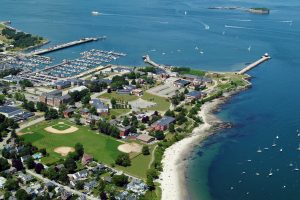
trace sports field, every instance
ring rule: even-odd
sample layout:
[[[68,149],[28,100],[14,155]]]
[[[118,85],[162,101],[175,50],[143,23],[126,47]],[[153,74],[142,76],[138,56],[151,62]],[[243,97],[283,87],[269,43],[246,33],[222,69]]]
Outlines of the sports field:
[[[118,147],[121,143],[113,138],[102,134],[99,134],[95,131],[90,130],[89,127],[81,126],[77,126],[66,120],[54,120],[52,121],[46,121],[21,130],[22,133],[28,133],[21,136],[25,141],[30,142],[35,146],[39,148],[46,148],[49,156],[44,158],[42,161],[47,164],[50,164],[62,158],[62,155],[55,152],[54,153],[54,149],[61,147],[73,147],[77,142],[81,143],[84,147],[86,153],[93,155],[95,159],[106,164],[110,164],[114,162],[116,158],[120,153]],[[59,134],[51,133],[45,130],[50,127],[62,131],[70,129],[70,127],[76,127],[76,131],[65,134]]]

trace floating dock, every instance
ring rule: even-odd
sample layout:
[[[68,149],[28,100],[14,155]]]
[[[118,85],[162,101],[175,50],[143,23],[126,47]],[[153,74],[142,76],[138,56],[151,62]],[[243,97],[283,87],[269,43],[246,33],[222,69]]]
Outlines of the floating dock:
[[[66,48],[81,44],[90,42],[99,40],[100,39],[102,40],[107,38],[104,35],[103,37],[95,38],[83,38],[79,40],[59,45],[45,49],[42,49],[31,52],[27,55],[33,56],[31,55],[40,55],[55,51]]]
[[[252,63],[244,68],[240,71],[239,70],[238,74],[244,74],[249,71],[261,64],[270,59],[271,59],[271,58],[267,52],[266,54],[265,54],[261,57],[262,58],[258,60],[253,63]]]

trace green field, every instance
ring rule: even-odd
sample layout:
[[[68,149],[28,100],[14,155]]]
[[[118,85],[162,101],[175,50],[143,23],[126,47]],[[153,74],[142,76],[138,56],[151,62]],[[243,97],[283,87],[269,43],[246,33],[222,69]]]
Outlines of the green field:
[[[143,94],[142,99],[152,102],[155,102],[156,104],[156,105],[149,108],[149,110],[166,111],[169,109],[170,105],[170,103],[166,98],[150,94],[151,93],[144,92],[144,96]]]
[[[151,145],[153,146],[149,146],[151,154],[146,156],[142,154],[140,154],[132,159],[131,160],[131,166],[125,168],[125,167],[118,166],[115,168],[122,170],[131,175],[136,176],[140,178],[145,180],[146,178],[146,173],[150,166],[151,158],[153,154],[154,149],[156,145]]]
[[[111,117],[112,115],[117,116],[119,116],[127,113],[130,112],[130,109],[111,109],[110,112]]]
[[[26,142],[31,142],[35,146],[39,148],[46,148],[49,156],[44,158],[42,161],[47,164],[50,164],[62,158],[60,154],[54,152],[54,149],[58,147],[65,146],[73,147],[78,142],[83,144],[86,153],[93,155],[95,159],[106,164],[110,164],[114,162],[116,158],[120,153],[117,148],[122,143],[108,136],[101,134],[97,134],[97,132],[91,130],[87,127],[81,126],[77,126],[66,120],[54,120],[52,121],[46,121],[21,130],[21,132],[25,133],[29,133],[22,136]],[[79,130],[75,132],[67,134],[56,134],[50,133],[44,130],[44,128],[54,125],[54,126],[58,125],[58,122],[63,122],[72,126],[76,126]]]
[[[117,94],[116,92],[112,92],[110,93],[105,93],[100,96],[100,98],[112,99],[113,98],[119,101],[128,101],[126,102],[136,100],[138,99],[138,97],[134,95],[124,94]]]
[[[71,127],[70,125],[64,123],[62,124],[61,122],[60,124],[56,124],[52,126],[52,128],[62,131],[67,129]]]

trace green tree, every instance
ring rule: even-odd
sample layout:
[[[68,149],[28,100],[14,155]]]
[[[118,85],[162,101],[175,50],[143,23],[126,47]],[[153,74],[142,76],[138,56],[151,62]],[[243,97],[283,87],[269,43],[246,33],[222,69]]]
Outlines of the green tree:
[[[116,160],[115,163],[118,165],[126,167],[131,165],[131,161],[128,154],[123,153],[119,155]]]
[[[82,157],[84,153],[84,148],[82,144],[80,143],[76,143],[75,146],[75,152],[79,155],[77,156]]]
[[[91,99],[90,95],[88,95],[84,96],[81,100],[82,104],[87,105],[85,104],[89,104],[89,102]]]
[[[32,169],[35,168],[35,164],[34,159],[30,156],[26,161],[26,165],[28,169]]]
[[[58,179],[61,183],[68,184],[69,182],[68,173],[67,169],[63,169],[65,168],[61,169],[59,172],[59,176]]]
[[[150,151],[148,146],[146,145],[144,145],[142,149],[142,154],[145,155],[150,155]]]
[[[146,184],[147,184],[150,191],[154,190],[155,189],[155,185],[153,179],[153,177],[149,176],[148,176],[146,180]]]
[[[84,181],[78,181],[75,186],[76,189],[78,190],[82,190],[84,187]]]
[[[47,111],[46,111],[45,115],[45,119],[47,120],[56,119],[58,118],[58,114],[57,110],[51,108]]]
[[[4,196],[4,200],[8,200],[12,195],[13,194],[9,191],[5,191]]]
[[[15,196],[17,199],[18,200],[30,200],[31,198],[31,197],[24,189],[20,189],[16,192]]]
[[[114,175],[112,178],[112,182],[117,186],[122,187],[128,183],[128,177],[123,174],[119,175]]]
[[[47,104],[46,104],[42,102],[37,102],[36,105],[37,110],[42,111],[40,112],[45,112],[49,109],[48,108]]]
[[[19,186],[18,181],[17,181],[13,179],[8,179],[4,185],[4,188],[9,191],[16,190],[20,187]]]
[[[169,128],[169,132],[174,133],[175,131],[175,126],[172,122],[172,124],[170,124],[168,130]]]
[[[8,159],[2,158],[0,158],[0,172],[1,172],[10,168],[10,166],[7,160]]]
[[[77,167],[76,164],[75,160],[69,156],[65,159],[64,164],[65,168],[70,172],[71,172],[71,173],[75,171],[76,167]]]

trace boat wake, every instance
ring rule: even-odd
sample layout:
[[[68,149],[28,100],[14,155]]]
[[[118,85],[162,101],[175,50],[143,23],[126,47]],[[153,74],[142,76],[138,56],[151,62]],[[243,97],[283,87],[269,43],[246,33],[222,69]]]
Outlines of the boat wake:
[[[210,28],[211,27],[203,22],[199,22],[204,26],[205,30],[209,30]]]
[[[245,22],[251,22],[253,20],[247,19],[230,19],[234,21]]]
[[[244,29],[251,30],[255,28],[244,27],[238,26],[225,25],[225,28],[229,28],[238,29]]]

